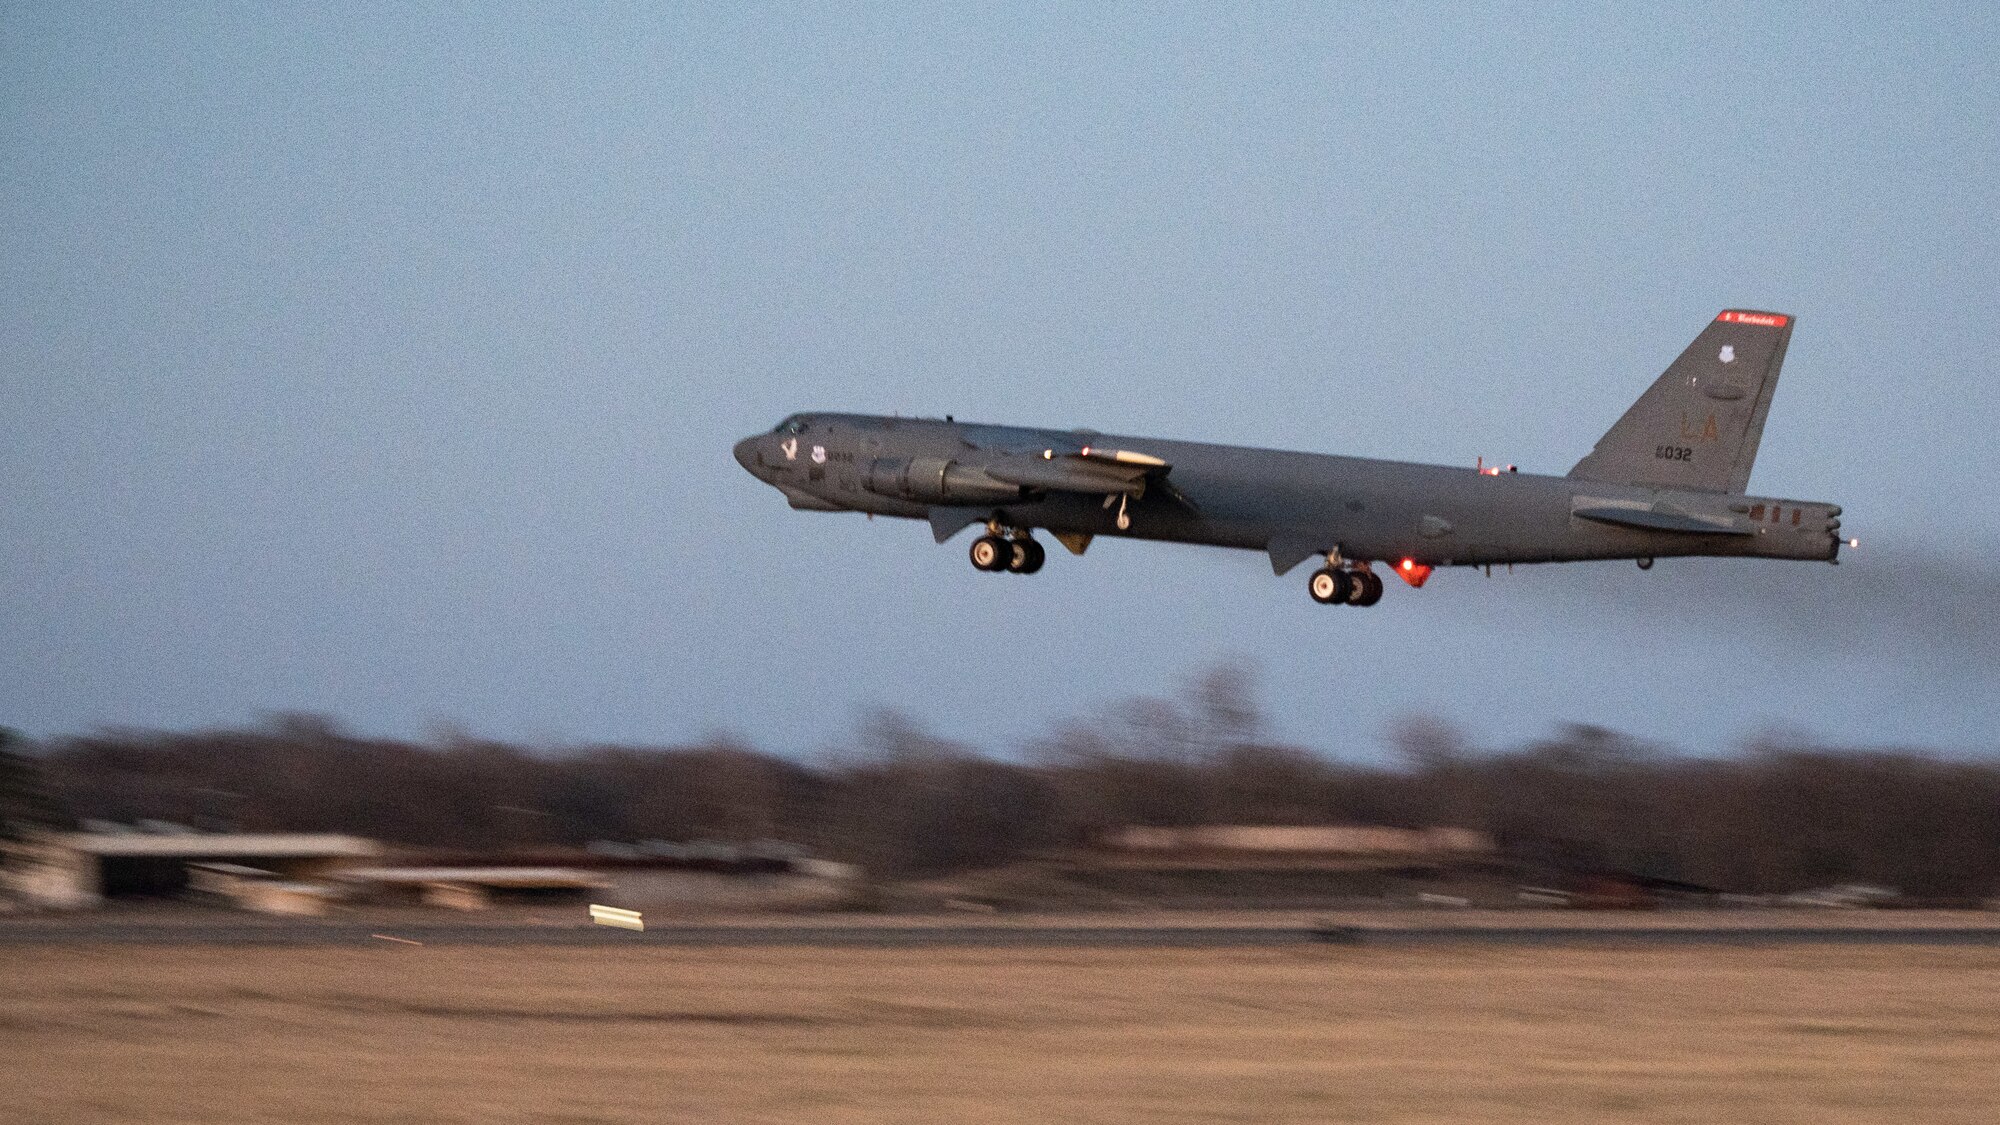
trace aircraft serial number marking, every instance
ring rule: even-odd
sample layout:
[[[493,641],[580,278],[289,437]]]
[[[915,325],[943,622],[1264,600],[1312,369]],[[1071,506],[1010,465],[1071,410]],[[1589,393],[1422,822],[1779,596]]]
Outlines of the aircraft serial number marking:
[[[1662,445],[1656,447],[1656,459],[1675,461],[1692,461],[1692,448],[1683,446]]]

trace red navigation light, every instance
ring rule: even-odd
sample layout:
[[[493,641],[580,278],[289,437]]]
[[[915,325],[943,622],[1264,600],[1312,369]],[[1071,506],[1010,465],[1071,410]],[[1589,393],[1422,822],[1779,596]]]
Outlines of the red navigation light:
[[[1430,565],[1417,563],[1413,559],[1405,557],[1395,566],[1396,573],[1413,588],[1421,588],[1434,569]]]

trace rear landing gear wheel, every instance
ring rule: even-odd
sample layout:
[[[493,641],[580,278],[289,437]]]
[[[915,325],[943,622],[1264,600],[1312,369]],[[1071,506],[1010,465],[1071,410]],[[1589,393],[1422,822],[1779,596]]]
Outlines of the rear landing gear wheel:
[[[1355,571],[1349,577],[1359,588],[1348,603],[1359,607],[1367,607],[1375,605],[1383,597],[1384,587],[1382,579],[1371,571]]]
[[[1344,603],[1348,605],[1359,606],[1367,591],[1367,585],[1362,571],[1357,570],[1347,570],[1348,586]]]
[[[1034,540],[1025,538],[1018,538],[1008,544],[1011,549],[1007,569],[1012,572],[1026,575],[1036,573],[1045,562],[1046,554],[1041,544]]]
[[[1329,566],[1313,572],[1309,581],[1309,594],[1319,604],[1336,605],[1347,602],[1351,588],[1351,580],[1346,572]]]
[[[1007,568],[1012,558],[1012,547],[1006,540],[994,535],[986,535],[975,539],[971,545],[969,555],[973,566],[980,571],[996,572]]]

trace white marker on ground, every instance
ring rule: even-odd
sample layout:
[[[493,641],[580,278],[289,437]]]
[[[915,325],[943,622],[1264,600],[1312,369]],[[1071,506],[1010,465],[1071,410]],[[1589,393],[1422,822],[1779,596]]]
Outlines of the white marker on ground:
[[[597,904],[590,904],[589,911],[591,918],[596,924],[613,926],[643,931],[644,927],[640,912],[632,910]]]

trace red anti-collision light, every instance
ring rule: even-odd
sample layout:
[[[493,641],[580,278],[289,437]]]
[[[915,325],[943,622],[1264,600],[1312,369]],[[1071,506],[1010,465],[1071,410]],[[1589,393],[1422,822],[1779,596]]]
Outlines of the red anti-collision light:
[[[1433,569],[1430,565],[1418,563],[1407,557],[1400,560],[1395,569],[1396,573],[1413,588],[1421,588],[1431,574]]]

